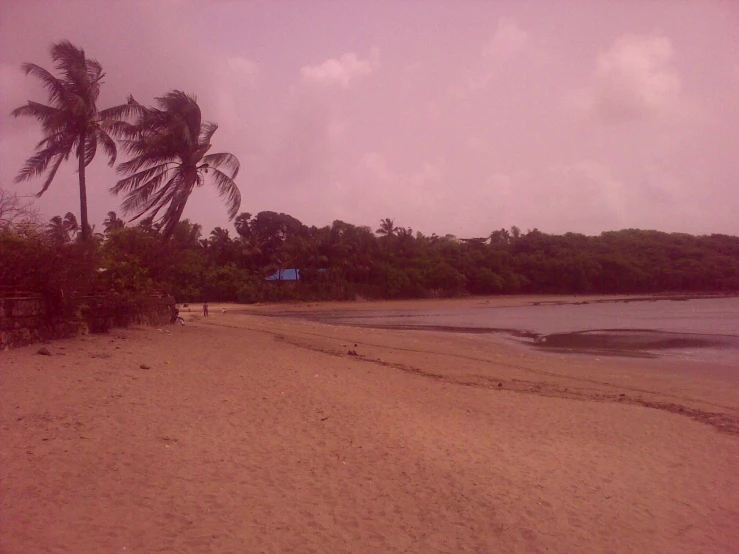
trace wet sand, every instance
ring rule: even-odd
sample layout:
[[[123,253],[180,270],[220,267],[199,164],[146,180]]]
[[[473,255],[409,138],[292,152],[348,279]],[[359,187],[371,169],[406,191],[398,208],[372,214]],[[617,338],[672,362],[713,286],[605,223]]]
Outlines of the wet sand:
[[[1,513],[0,553],[74,552],[739,552],[739,377],[723,367],[534,352],[490,337],[431,332],[348,328],[312,322],[259,317],[212,305],[209,319],[185,311],[186,327],[135,328],[49,344],[52,356],[35,355],[38,346],[0,353]]]
[[[470,334],[498,334],[543,350],[586,353],[604,356],[620,356],[656,358],[666,354],[685,359],[701,360],[739,367],[739,322],[736,315],[739,305],[737,296],[622,296],[552,296],[478,297],[458,299],[325,304],[297,303],[291,305],[240,307],[239,312],[272,316],[298,318],[325,323],[361,327],[407,330],[423,330]]]

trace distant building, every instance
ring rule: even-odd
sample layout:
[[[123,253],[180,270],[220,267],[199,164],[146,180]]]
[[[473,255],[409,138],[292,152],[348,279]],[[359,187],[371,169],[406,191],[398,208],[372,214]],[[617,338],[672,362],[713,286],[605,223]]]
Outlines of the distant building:
[[[296,281],[300,280],[300,269],[280,269],[273,274],[265,278],[268,281]]]
[[[300,269],[292,268],[288,269],[282,269],[278,270],[271,275],[265,278],[266,281],[290,281],[292,282],[301,280]],[[324,273],[328,270],[324,269],[318,269],[318,273]]]

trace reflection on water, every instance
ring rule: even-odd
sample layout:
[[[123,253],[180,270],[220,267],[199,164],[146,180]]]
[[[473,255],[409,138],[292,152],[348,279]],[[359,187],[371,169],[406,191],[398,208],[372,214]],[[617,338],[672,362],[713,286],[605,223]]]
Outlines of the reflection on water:
[[[472,308],[428,310],[398,310],[340,311],[305,314],[307,318],[338,324],[386,328],[428,330],[468,333],[500,333],[543,349],[596,352],[607,354],[653,356],[658,352],[672,356],[715,361],[739,362],[739,298],[697,299],[682,301],[660,300],[633,302],[600,302],[510,307],[490,307],[483,304]]]

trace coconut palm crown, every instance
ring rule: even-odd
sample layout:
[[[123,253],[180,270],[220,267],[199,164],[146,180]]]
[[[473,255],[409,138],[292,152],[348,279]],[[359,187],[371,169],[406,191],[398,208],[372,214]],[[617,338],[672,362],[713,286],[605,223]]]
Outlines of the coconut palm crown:
[[[125,176],[111,190],[115,195],[125,194],[122,209],[128,214],[133,214],[131,222],[144,216],[157,221],[164,237],[170,237],[181,217],[188,199],[196,186],[202,186],[208,176],[226,203],[230,220],[236,216],[241,202],[241,196],[235,181],[240,165],[238,159],[231,153],[208,154],[211,147],[210,141],[218,127],[215,123],[202,121],[200,108],[194,96],[175,90],[155,99],[159,108],[145,107],[129,96],[128,103],[108,111],[105,116],[121,119],[113,127],[113,132],[119,137],[121,147],[132,157],[117,167],[117,171]]]
[[[51,184],[61,164],[73,153],[78,159],[81,229],[83,239],[89,239],[91,231],[88,221],[85,170],[95,156],[100,144],[109,158],[109,165],[114,165],[116,157],[116,144],[106,131],[106,122],[97,109],[97,102],[104,73],[99,62],[86,57],[84,50],[65,40],[51,46],[51,55],[58,77],[36,64],[26,63],[21,66],[24,72],[37,78],[41,81],[48,95],[49,105],[32,101],[10,112],[14,116],[32,116],[42,124],[43,138],[36,146],[36,153],[27,160],[15,179],[18,183],[44,175],[45,179],[38,197],[44,194]]]

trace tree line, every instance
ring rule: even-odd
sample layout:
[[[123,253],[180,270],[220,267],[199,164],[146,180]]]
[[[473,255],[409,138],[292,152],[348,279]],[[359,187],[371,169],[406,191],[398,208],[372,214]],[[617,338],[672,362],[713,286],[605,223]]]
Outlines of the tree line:
[[[102,229],[85,242],[73,214],[53,217],[46,227],[15,225],[0,231],[0,257],[5,261],[0,268],[0,285],[20,287],[55,294],[134,294],[160,292],[174,295],[178,301],[224,301],[243,302],[372,298],[422,298],[447,296],[531,293],[562,294],[608,294],[673,292],[720,293],[739,291],[739,237],[718,234],[702,236],[631,229],[607,232],[594,237],[570,232],[559,236],[534,229],[524,233],[517,228],[495,230],[487,237],[462,239],[452,236],[425,235],[397,225],[390,219],[383,220],[377,230],[340,221],[322,227],[308,226],[288,214],[266,211],[253,215],[241,212],[235,219],[236,235],[218,226],[204,237],[201,226],[186,219],[177,222],[166,239],[162,228],[147,219],[132,227],[110,211]],[[284,268],[300,269],[300,282],[267,281],[267,277]]]

